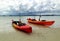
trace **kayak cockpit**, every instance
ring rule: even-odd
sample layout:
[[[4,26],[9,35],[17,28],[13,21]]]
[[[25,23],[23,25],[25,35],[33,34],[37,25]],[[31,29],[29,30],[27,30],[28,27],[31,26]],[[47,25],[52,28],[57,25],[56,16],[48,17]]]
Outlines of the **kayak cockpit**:
[[[26,20],[36,21],[38,20],[34,19],[29,18]]]
[[[26,24],[19,21],[14,21],[11,23],[13,23],[19,26],[23,26],[26,25]]]

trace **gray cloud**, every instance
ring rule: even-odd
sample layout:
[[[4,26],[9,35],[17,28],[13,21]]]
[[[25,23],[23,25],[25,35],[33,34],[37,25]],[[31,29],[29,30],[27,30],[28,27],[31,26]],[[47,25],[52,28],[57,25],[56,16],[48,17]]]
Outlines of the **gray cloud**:
[[[56,13],[60,13],[60,7],[59,9],[60,5],[60,4],[57,4],[50,0],[46,0],[45,2],[41,1],[43,2],[38,3],[34,0],[30,0],[32,1],[28,0],[31,2],[29,3],[24,4],[22,0],[21,5],[19,2],[19,5],[14,7],[15,6],[11,5],[13,6],[9,5],[8,9],[3,8],[5,9],[0,9],[0,13],[3,13],[0,15],[35,15],[33,14],[38,15],[37,13],[54,13],[52,14]],[[17,9],[16,10],[16,8],[17,8]]]

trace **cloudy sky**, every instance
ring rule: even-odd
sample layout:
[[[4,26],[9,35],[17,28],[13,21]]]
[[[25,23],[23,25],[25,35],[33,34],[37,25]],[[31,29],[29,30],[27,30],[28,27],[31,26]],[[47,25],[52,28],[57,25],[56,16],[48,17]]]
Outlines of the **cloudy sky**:
[[[0,15],[9,15],[7,14],[11,15],[10,14],[14,15],[15,13],[15,15],[19,13],[34,12],[47,12],[52,13],[50,12],[60,13],[60,0],[0,0]]]

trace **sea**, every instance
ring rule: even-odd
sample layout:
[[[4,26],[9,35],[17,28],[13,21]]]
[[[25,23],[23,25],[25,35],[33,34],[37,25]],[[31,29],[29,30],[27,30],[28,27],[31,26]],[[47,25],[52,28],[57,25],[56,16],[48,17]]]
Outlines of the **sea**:
[[[0,16],[0,41],[60,41],[60,16],[41,16],[41,18],[39,19],[44,20],[54,20],[56,22],[54,24],[49,27],[38,25],[31,24],[27,22],[27,18],[35,18],[37,21],[39,18],[39,16]],[[31,26],[32,28],[32,33],[29,34],[15,29],[16,28],[12,27],[12,20],[18,21],[19,19],[24,23],[25,23]]]

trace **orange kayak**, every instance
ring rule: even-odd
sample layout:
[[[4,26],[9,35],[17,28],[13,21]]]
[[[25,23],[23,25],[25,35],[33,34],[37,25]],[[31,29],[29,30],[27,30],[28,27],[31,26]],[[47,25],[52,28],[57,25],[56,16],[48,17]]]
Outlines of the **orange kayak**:
[[[32,33],[32,27],[24,23],[23,23],[19,25],[16,24],[20,22],[18,21],[12,21],[12,26],[15,27],[15,28],[27,33]]]
[[[50,26],[56,21],[48,21],[44,20],[38,21],[34,19],[34,20],[30,18],[27,19],[29,23],[30,23],[41,25],[46,26]]]

